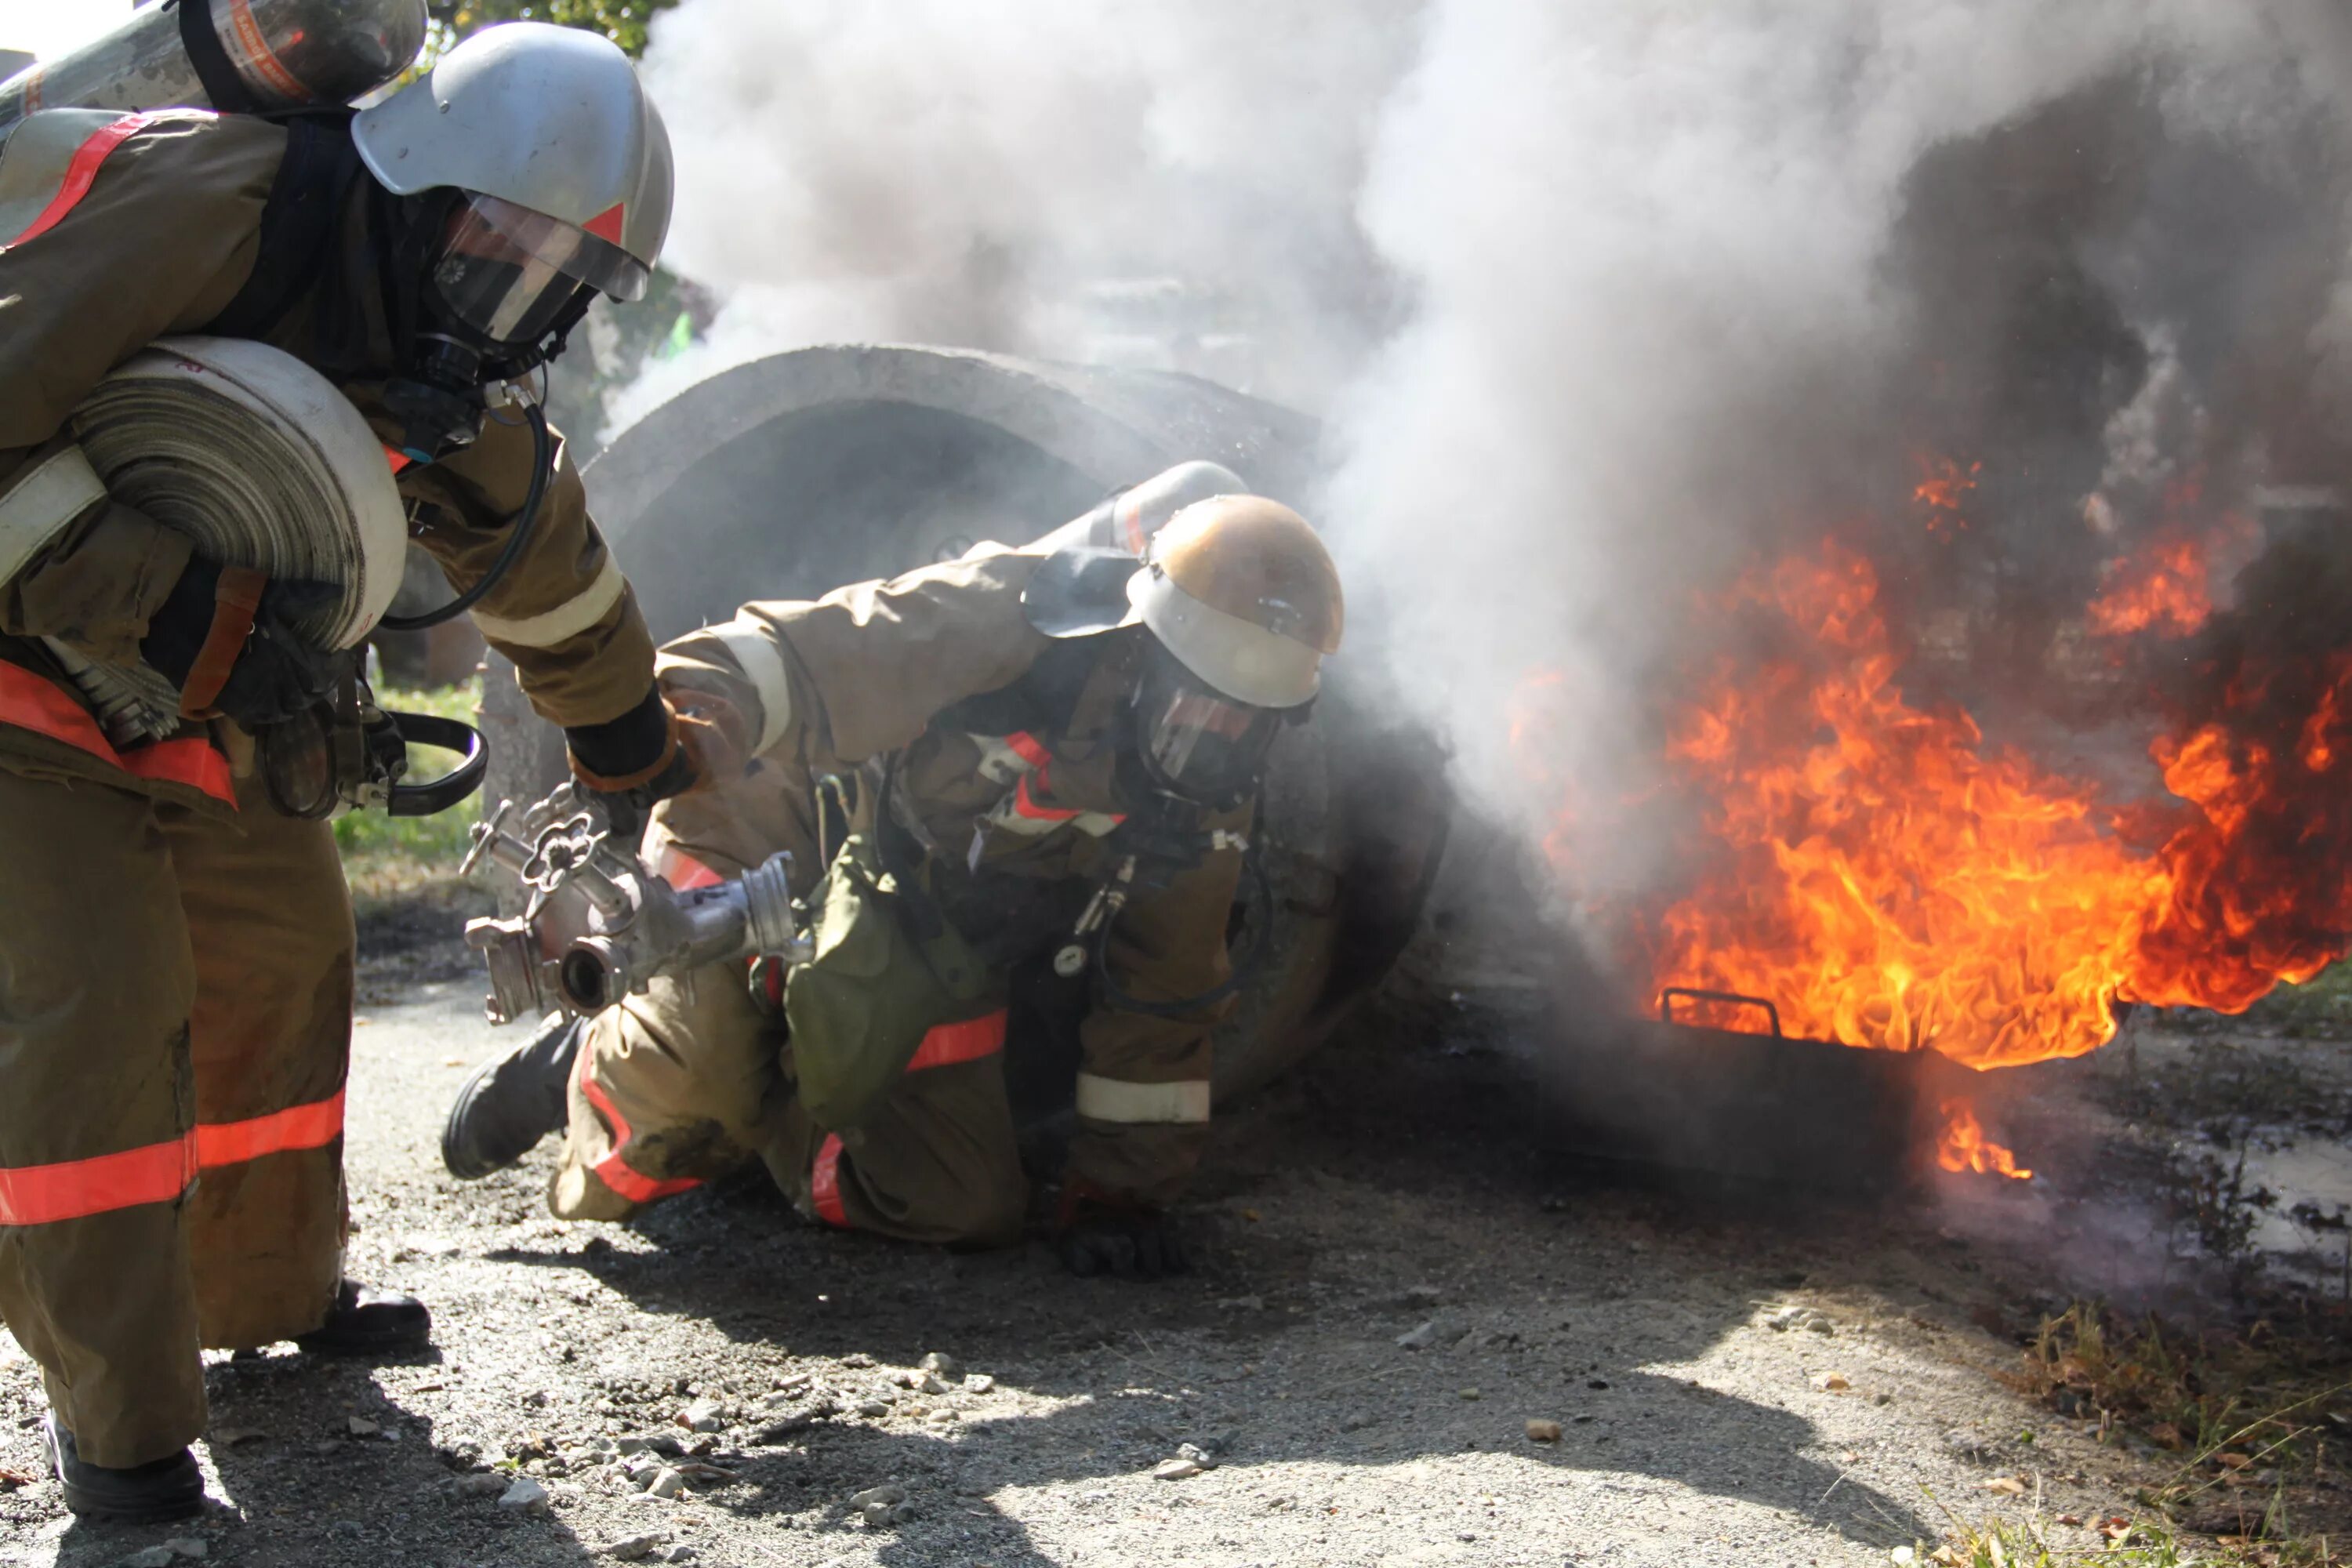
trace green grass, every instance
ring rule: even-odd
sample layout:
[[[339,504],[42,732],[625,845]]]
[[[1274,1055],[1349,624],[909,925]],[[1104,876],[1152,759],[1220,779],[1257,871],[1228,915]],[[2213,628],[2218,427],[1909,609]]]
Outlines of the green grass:
[[[469,827],[478,816],[478,801],[470,801],[435,816],[394,818],[380,811],[350,812],[333,820],[332,828],[354,896],[362,900],[380,900],[418,895],[453,880],[467,848]],[[473,721],[478,702],[478,680],[431,690],[386,688],[377,693],[379,705],[387,709]],[[427,749],[411,752],[414,776],[429,777],[441,772],[454,761],[446,753]]]
[[[2352,962],[2342,962],[2330,966],[2305,985],[2282,985],[2250,1010],[2249,1019],[2273,1026],[2291,1037],[2352,1036]]]

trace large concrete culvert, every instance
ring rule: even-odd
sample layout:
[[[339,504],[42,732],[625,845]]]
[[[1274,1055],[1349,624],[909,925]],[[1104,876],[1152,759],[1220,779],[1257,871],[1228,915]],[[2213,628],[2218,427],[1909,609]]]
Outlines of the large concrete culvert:
[[[1313,419],[1188,375],[1055,364],[970,352],[846,345],[795,351],[743,365],[694,386],[622,435],[584,470],[591,503],[660,638],[727,616],[745,599],[805,596],[956,554],[981,539],[1023,543],[1091,507],[1107,493],[1189,458],[1217,459],[1265,493],[1297,503],[1306,499],[1318,428]],[[1218,1039],[1216,1078],[1221,1097],[1257,1088],[1315,1047],[1386,972],[1412,930],[1443,848],[1449,813],[1436,745],[1371,695],[1369,655],[1334,659],[1314,724],[1284,732],[1269,779],[1264,837],[1277,914],[1267,962]],[[534,798],[562,776],[558,738],[527,714],[508,670],[497,661],[483,700],[495,758],[488,797]]]

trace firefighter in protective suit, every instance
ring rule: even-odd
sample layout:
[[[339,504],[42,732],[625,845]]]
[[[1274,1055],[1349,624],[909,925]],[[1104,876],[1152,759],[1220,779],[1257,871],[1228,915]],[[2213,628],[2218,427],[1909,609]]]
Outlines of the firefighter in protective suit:
[[[782,1027],[766,974],[718,968],[665,980],[578,1025],[559,1026],[481,1067],[461,1089],[443,1139],[452,1173],[471,1178],[514,1162],[548,1131],[568,1130],[550,1202],[560,1217],[616,1220],[758,1156],[806,1215],[831,1225],[932,1243],[990,1247],[1018,1239],[1029,1200],[1003,1072],[1007,974],[1024,959],[1065,953],[1093,892],[1124,866],[1125,907],[1079,943],[1091,963],[1059,970],[1082,986],[1076,1123],[1054,1228],[1071,1270],[1153,1278],[1185,1266],[1165,1211],[1186,1184],[1208,1137],[1212,1028],[1234,986],[1227,931],[1265,750],[1282,723],[1303,719],[1342,628],[1342,595],[1329,554],[1300,516],[1270,500],[1230,492],[1186,503],[1148,542],[1134,507],[1107,503],[1123,546],[982,546],[961,559],[803,602],[761,603],[663,647],[658,676],[688,721],[711,724],[749,763],[655,813],[646,861],[677,887],[737,875],[780,848],[793,852],[794,889],[820,907],[817,962],[791,972]],[[862,822],[871,825],[899,920],[950,940],[975,978],[944,988],[900,947],[825,998],[830,1010],[803,1011],[801,987],[836,946],[839,901]],[[903,1038],[874,1109],[841,1125],[814,1074],[843,1044],[829,1032],[864,1030],[911,996],[929,996],[929,1013],[896,1021]]]
[[[188,1447],[206,1426],[201,1349],[294,1341],[318,1353],[385,1353],[423,1345],[430,1325],[422,1303],[343,1279],[342,1104],[353,999],[353,919],[329,826],[273,810],[252,735],[318,702],[324,662],[286,624],[320,584],[252,582],[194,553],[186,537],[109,498],[74,437],[70,412],[108,370],[163,335],[193,331],[268,342],[326,374],[382,437],[417,539],[461,592],[484,577],[531,488],[538,443],[525,426],[486,420],[482,388],[545,362],[595,294],[635,298],[660,247],[672,194],[667,138],[625,57],[603,38],[534,24],[482,32],[379,106],[278,121],[189,111],[43,110],[17,123],[0,152],[0,1318],[45,1372],[51,1450],[70,1509],[98,1518],[167,1519],[202,1505],[202,1479]],[[653,684],[651,638],[586,512],[576,471],[560,456],[526,548],[478,602],[476,621],[546,717],[564,727],[583,778],[637,810],[688,781],[673,720]],[[67,682],[56,648],[103,665],[145,662],[180,688],[182,727],[152,743],[116,746]]]

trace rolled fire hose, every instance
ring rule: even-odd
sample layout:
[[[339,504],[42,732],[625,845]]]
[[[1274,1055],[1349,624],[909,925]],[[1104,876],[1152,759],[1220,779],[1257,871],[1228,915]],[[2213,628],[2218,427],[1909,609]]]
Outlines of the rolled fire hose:
[[[293,625],[298,633],[322,648],[355,649],[381,619],[400,585],[407,541],[404,510],[383,447],[356,408],[322,375],[280,350],[244,340],[185,336],[163,339],[109,374],[71,415],[68,427],[110,497],[189,537],[201,555],[225,564],[257,567],[274,579],[299,579],[341,585],[341,601]],[[110,740],[118,745],[166,734],[179,725],[177,689],[149,666],[97,665],[50,641],[78,688],[91,700]]]

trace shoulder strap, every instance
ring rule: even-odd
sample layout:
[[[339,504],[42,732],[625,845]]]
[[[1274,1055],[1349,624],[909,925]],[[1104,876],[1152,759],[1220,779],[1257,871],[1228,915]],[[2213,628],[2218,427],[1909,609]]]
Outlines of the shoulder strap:
[[[285,116],[289,139],[261,218],[256,263],[252,274],[224,311],[203,330],[214,335],[250,339],[265,338],[319,277],[360,164],[349,131],[351,116],[347,110]]]

